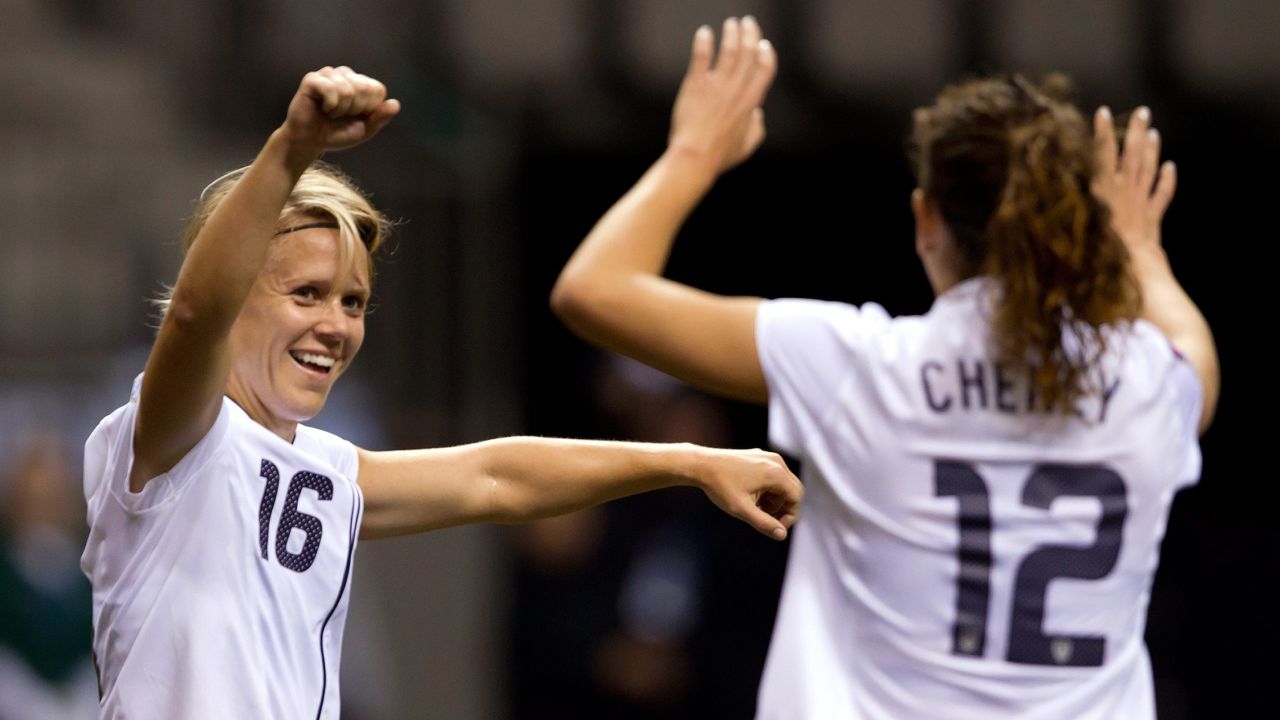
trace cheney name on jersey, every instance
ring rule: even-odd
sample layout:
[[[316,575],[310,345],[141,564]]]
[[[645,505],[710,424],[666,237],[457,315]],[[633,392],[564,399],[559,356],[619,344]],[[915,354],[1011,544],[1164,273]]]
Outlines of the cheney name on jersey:
[[[1200,475],[1197,427],[1202,393],[1196,375],[1157,329],[1144,321],[1107,329],[1108,350],[1090,377],[1094,390],[1071,416],[1048,413],[1030,389],[1026,369],[1003,367],[991,359],[988,280],[968,279],[939,297],[924,316],[891,318],[880,306],[797,300],[765,301],[757,317],[757,349],[770,391],[770,442],[801,459],[806,510],[795,528],[778,617],[760,691],[759,717],[833,720],[923,718],[1154,718],[1154,697],[1148,656],[1142,640],[1149,592],[1172,495]]]

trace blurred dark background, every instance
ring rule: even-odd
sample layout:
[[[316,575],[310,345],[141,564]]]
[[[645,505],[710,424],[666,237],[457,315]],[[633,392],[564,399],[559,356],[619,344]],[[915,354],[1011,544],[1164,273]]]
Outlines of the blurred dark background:
[[[401,225],[380,270],[366,350],[317,422],[369,447],[436,446],[517,433],[764,446],[764,411],[709,398],[639,366],[597,353],[571,337],[546,310],[551,283],[578,240],[659,154],[693,29],[732,14],[756,14],[780,52],[781,72],[765,108],[771,136],[755,158],[722,180],[684,229],[669,274],[716,292],[880,302],[895,314],[924,312],[932,298],[913,251],[905,147],[911,107],[928,103],[946,82],[987,72],[1070,73],[1082,108],[1151,106],[1181,180],[1164,235],[1175,270],[1216,331],[1226,383],[1217,421],[1204,440],[1204,479],[1176,498],[1151,599],[1148,633],[1162,718],[1218,718],[1266,706],[1280,640],[1268,578],[1277,576],[1276,478],[1269,464],[1268,303],[1280,141],[1280,5],[1272,0],[579,0],[232,0],[191,4],[144,0],[8,0],[0,21],[0,269],[0,719],[86,717],[95,701],[88,655],[87,587],[74,565],[84,534],[79,495],[80,444],[101,417],[124,401],[151,339],[149,298],[177,274],[177,237],[201,187],[224,171],[250,162],[306,70],[341,63],[384,80],[405,106],[402,116],[371,145],[328,158],[354,176]],[[723,516],[697,494],[671,491],[523,528],[470,528],[362,545],[344,654],[344,718],[750,717],[786,552]]]

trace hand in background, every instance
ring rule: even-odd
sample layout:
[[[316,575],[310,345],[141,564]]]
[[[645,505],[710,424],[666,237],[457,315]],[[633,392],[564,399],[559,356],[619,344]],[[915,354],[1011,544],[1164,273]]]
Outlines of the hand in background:
[[[765,136],[762,102],[776,74],[777,62],[773,46],[762,38],[760,26],[749,16],[741,20],[730,18],[724,22],[719,51],[713,62],[714,37],[710,27],[701,27],[695,32],[690,65],[674,104],[669,147],[705,158],[717,174],[725,172],[748,158],[761,144]]]

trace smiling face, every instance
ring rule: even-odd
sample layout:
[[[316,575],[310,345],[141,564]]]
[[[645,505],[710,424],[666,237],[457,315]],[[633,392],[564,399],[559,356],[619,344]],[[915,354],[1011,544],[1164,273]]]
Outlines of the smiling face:
[[[227,394],[256,421],[286,440],[292,441],[296,424],[314,417],[321,410],[334,382],[348,368],[364,339],[364,316],[370,292],[368,253],[357,241],[352,252],[340,253],[340,237],[337,229],[313,228],[280,235],[273,244],[269,257],[228,336],[231,360]]]

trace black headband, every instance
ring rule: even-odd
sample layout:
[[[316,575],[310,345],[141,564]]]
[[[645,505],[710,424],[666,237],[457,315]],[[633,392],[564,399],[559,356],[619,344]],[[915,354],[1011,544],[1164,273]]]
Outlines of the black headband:
[[[307,229],[321,228],[332,229],[339,229],[338,223],[331,221],[321,221],[288,227],[275,232],[273,236],[277,236]]]

